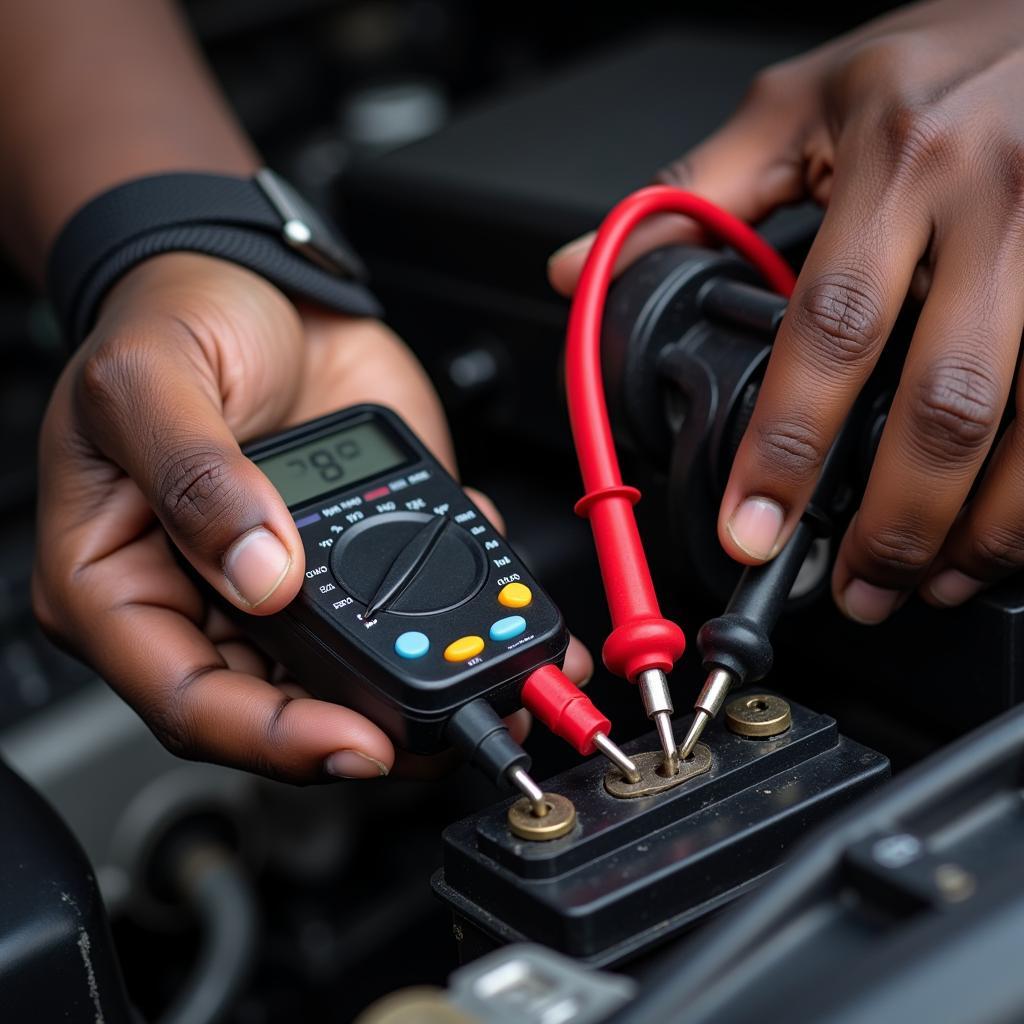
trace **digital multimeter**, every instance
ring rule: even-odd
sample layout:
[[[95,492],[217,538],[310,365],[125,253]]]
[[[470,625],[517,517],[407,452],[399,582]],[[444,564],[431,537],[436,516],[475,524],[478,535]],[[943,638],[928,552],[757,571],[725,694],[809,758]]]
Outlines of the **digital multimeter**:
[[[384,407],[361,404],[245,446],[244,453],[263,471],[286,501],[303,542],[306,565],[303,589],[283,611],[267,617],[235,616],[252,640],[289,671],[313,696],[354,708],[378,724],[402,748],[423,754],[447,747],[444,730],[452,714],[481,696],[502,716],[520,707],[519,693],[525,677],[544,664],[561,664],[569,639],[561,615],[509,545],[401,419]]]

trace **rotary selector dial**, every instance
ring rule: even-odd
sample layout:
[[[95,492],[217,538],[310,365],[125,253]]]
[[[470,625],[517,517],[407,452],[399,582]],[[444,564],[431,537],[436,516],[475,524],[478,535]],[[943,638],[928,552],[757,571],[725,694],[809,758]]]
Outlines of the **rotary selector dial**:
[[[331,569],[340,585],[355,599],[367,607],[363,618],[370,619],[383,611],[403,615],[428,615],[450,610],[471,599],[485,582],[488,566],[482,550],[469,534],[449,517],[416,512],[392,512],[374,516],[347,530],[332,548]]]

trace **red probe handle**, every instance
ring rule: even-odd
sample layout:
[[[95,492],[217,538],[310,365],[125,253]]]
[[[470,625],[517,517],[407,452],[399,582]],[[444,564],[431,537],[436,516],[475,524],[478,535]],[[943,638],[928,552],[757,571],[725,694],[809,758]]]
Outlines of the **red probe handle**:
[[[589,698],[556,666],[548,665],[535,670],[527,679],[523,687],[521,697],[524,706],[556,735],[565,740],[582,755],[588,756],[595,751],[594,738],[596,733],[610,734],[610,720],[599,712]]]
[[[620,202],[604,219],[584,266],[571,309],[567,339],[566,364],[569,414],[585,491],[576,511],[590,519],[613,626],[602,655],[608,670],[633,681],[644,669],[659,668],[668,672],[685,649],[685,637],[678,625],[662,617],[632,508],[640,493],[623,485],[605,400],[601,360],[601,330],[607,294],[621,247],[638,222],[654,213],[669,212],[687,215],[753,263],[773,288],[788,296],[794,286],[795,276],[782,257],[749,226],[701,197],[666,186],[654,186],[637,191]]]

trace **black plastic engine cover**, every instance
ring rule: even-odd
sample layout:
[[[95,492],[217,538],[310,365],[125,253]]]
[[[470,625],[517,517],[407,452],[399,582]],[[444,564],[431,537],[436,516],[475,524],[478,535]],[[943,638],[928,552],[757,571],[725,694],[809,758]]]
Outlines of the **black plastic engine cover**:
[[[137,1024],[137,1017],[130,1010],[101,897],[91,867],[76,840],[54,810],[23,780],[0,761],[0,819],[3,823],[3,838],[0,844],[0,1018],[5,1022],[100,1021],[106,1024]]]

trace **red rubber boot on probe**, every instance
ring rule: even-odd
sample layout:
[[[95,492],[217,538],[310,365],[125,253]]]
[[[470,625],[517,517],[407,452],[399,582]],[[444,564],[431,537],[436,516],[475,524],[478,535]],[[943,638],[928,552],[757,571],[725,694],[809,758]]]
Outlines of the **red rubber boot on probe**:
[[[609,738],[610,720],[599,711],[587,695],[581,690],[556,666],[548,665],[535,670],[527,679],[522,689],[521,698],[524,706],[556,735],[565,740],[583,756],[589,756],[597,749],[603,753],[630,783],[640,781],[640,773],[633,761]]]

